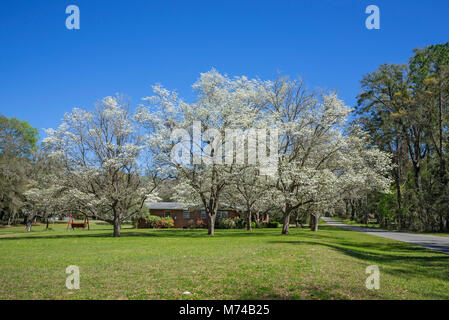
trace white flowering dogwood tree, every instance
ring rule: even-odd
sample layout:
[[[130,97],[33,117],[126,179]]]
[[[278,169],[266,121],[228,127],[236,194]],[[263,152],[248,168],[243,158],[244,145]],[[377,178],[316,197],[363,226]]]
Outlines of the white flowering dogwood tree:
[[[291,212],[308,210],[312,218],[312,228],[316,231],[321,213],[330,212],[344,200],[374,190],[388,192],[389,179],[385,178],[390,169],[390,156],[370,146],[369,140],[356,127],[347,128],[347,119],[351,110],[333,93],[311,94],[304,89],[302,82],[280,77],[274,82],[242,77],[230,78],[213,70],[202,74],[193,87],[197,94],[196,100],[190,103],[182,101],[176,93],[157,85],[153,87],[154,95],[145,99],[133,116],[119,97],[104,98],[93,113],[77,109],[65,116],[63,124],[56,130],[48,130],[48,137],[44,142],[52,151],[52,156],[65,164],[66,170],[58,178],[69,193],[70,200],[79,212],[110,222],[114,225],[114,235],[119,236],[121,223],[141,210],[145,200],[155,198],[156,179],[167,178],[175,180],[177,187],[172,198],[187,204],[205,207],[208,224],[208,234],[213,236],[216,216],[221,202],[231,203],[243,211],[250,229],[252,216],[275,209],[283,212],[283,234],[288,234]]]
[[[321,215],[326,212],[332,213],[336,207],[340,206],[346,199],[356,199],[364,197],[369,192],[377,192],[390,193],[390,185],[391,181],[388,177],[388,174],[391,169],[391,158],[389,154],[380,151],[375,147],[368,148],[369,142],[365,134],[361,133],[357,128],[353,128],[354,131],[350,132],[345,135],[345,139],[346,145],[336,156],[333,163],[329,163],[328,173],[330,174],[325,183],[319,184],[319,188],[313,202],[307,207],[310,215],[310,226],[313,231],[317,231]]]
[[[260,175],[260,170],[258,165],[248,166],[250,165],[237,168],[231,178],[231,182],[226,186],[224,196],[226,202],[231,204],[242,212],[243,217],[246,221],[247,230],[251,230],[252,221],[254,217],[255,219],[256,226],[258,226],[260,221],[260,216],[266,213],[271,206],[271,193],[269,189],[271,187],[269,183],[267,183],[271,178],[268,176]]]
[[[148,137],[144,135],[137,119],[130,113],[128,103],[118,96],[105,98],[96,105],[95,111],[91,112],[75,108],[71,113],[65,114],[63,122],[56,130],[52,129],[47,130],[48,137],[42,142],[51,152],[51,156],[64,164],[65,169],[58,177],[58,184],[63,186],[69,192],[64,197],[75,207],[71,209],[92,217],[111,223],[114,227],[113,236],[119,237],[122,223],[141,211],[146,200],[153,200],[158,199],[155,191],[157,181],[154,174],[148,171],[145,163]]]
[[[210,234],[214,235],[214,223],[220,201],[232,203],[243,211],[250,227],[252,213],[271,207],[283,211],[283,235],[288,233],[291,212],[306,207],[313,213],[314,221],[318,221],[321,213],[330,210],[347,192],[342,191],[352,188],[367,188],[386,191],[389,180],[383,177],[390,168],[387,155],[374,148],[368,148],[368,140],[353,129],[350,134],[344,132],[350,109],[334,94],[309,94],[300,82],[281,78],[274,82],[248,79],[244,77],[230,78],[212,70],[203,74],[193,86],[199,96],[194,103],[187,103],[179,99],[176,92],[171,92],[159,86],[153,87],[155,95],[144,99],[149,105],[139,108],[138,117],[146,127],[154,148],[158,150],[156,160],[178,183],[177,198],[187,204],[204,206],[207,216]],[[254,133],[261,128],[276,128],[276,134],[270,133],[269,140],[277,143],[267,143],[267,133]],[[268,167],[276,169],[270,174],[260,174]],[[270,153],[269,161],[262,161],[266,153]]]
[[[345,134],[344,130],[350,110],[334,93],[317,95],[306,92],[301,81],[292,81],[286,78],[279,78],[272,86],[269,104],[266,109],[279,129],[279,163],[277,177],[274,181],[272,190],[275,194],[273,205],[278,207],[283,213],[283,234],[288,234],[291,212],[305,206],[313,210],[315,221],[313,227],[318,224],[320,214],[324,211],[329,211],[343,193],[344,188],[360,186],[372,186],[388,193],[386,186],[391,182],[386,178],[386,173],[390,169],[388,156],[377,149],[368,147],[368,141],[354,134]]]
[[[266,102],[266,83],[258,80],[251,80],[244,77],[237,77],[233,79],[219,73],[215,69],[203,74],[193,86],[197,94],[197,100],[190,104],[178,99],[176,92],[171,92],[159,86],[154,87],[155,96],[144,99],[149,105],[140,108],[140,117],[155,136],[151,141],[158,142],[160,151],[157,161],[164,163],[174,178],[179,182],[177,198],[187,204],[202,205],[205,209],[208,221],[209,235],[213,235],[216,216],[226,186],[230,184],[237,168],[244,166],[248,163],[248,159],[255,156],[252,151],[241,153],[248,144],[252,144],[255,136],[251,134],[249,139],[240,139],[251,129],[263,127],[263,119],[260,112]]]

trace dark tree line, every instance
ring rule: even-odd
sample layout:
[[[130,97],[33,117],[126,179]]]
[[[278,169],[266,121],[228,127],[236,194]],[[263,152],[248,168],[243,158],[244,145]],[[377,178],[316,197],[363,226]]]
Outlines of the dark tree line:
[[[416,49],[408,64],[401,65],[387,64],[382,65],[375,71],[364,76],[361,82],[361,92],[358,96],[358,105],[356,109],[356,120],[371,136],[374,144],[393,155],[394,168],[391,173],[393,179],[392,194],[388,195],[372,194],[367,195],[366,199],[347,203],[346,215],[352,219],[366,222],[369,216],[375,216],[382,227],[394,227],[400,229],[418,231],[443,232],[449,231],[449,174],[448,169],[449,127],[449,43],[428,46],[422,49]]]
[[[26,121],[22,121],[15,118],[10,118],[0,115],[0,221],[10,225],[16,223],[25,217],[24,212],[24,208],[26,201],[25,193],[29,188],[33,167],[33,159],[37,150],[38,131],[30,126]]]

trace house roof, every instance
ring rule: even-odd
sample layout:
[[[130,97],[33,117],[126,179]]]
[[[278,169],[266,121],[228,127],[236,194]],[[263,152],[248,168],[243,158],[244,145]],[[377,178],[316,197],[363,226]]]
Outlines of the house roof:
[[[241,210],[241,208],[240,207],[236,208],[229,206],[220,205],[218,208],[218,211],[235,210]],[[189,209],[200,210],[205,210],[205,207],[203,206],[194,206]]]
[[[188,207],[178,202],[153,202],[151,203],[147,202],[146,204],[149,208],[150,209],[169,210],[188,210]]]

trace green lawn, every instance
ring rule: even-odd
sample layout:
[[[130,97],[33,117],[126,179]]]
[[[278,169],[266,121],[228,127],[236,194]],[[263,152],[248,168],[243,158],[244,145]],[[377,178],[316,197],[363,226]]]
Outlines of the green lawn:
[[[377,237],[321,225],[318,234],[305,229],[291,229],[290,236],[280,236],[280,229],[259,229],[249,233],[245,230],[217,230],[215,237],[208,237],[205,230],[156,230],[123,228],[121,238],[111,238],[111,228],[106,225],[94,225],[92,230],[65,231],[65,225],[56,225],[55,230],[45,231],[43,226],[33,227],[32,233],[25,233],[22,227],[0,228],[0,299],[449,299],[449,256],[407,244]],[[365,268],[370,265],[378,265],[381,273],[381,290],[368,290],[365,286]],[[65,286],[66,275],[65,270],[68,265],[78,265],[81,275],[81,290],[68,290]],[[183,295],[188,290],[192,295]]]

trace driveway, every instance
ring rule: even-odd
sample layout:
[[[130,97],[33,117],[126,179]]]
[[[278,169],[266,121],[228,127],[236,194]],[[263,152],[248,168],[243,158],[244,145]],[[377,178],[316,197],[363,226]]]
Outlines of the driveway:
[[[401,241],[420,246],[433,250],[442,252],[449,255],[449,237],[445,237],[425,235],[409,233],[397,232],[378,229],[374,229],[356,226],[348,225],[327,217],[321,218],[330,226],[338,227],[354,231],[362,232],[368,234],[385,238]]]

